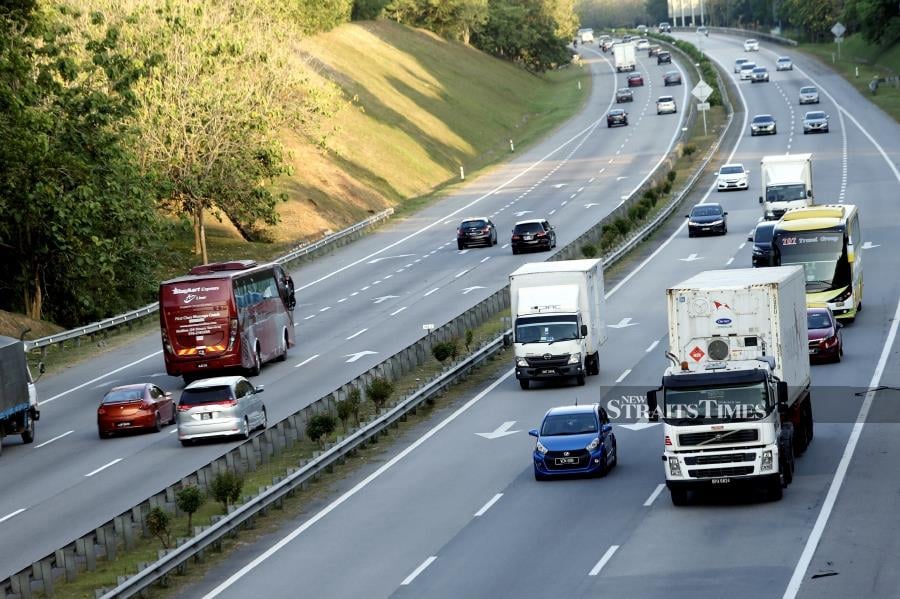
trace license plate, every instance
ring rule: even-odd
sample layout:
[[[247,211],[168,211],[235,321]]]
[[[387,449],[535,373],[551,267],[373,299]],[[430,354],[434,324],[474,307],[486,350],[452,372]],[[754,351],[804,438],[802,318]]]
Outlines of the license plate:
[[[117,427],[122,428],[130,427],[132,423],[128,422],[119,422],[118,424],[117,422]]]
[[[202,413],[201,416],[201,420],[207,420],[212,418],[212,413]]]
[[[815,349],[809,349],[809,354],[816,354],[817,352],[817,350]]]
[[[541,374],[547,374],[549,375],[556,374],[556,370],[554,369],[543,369],[541,372]]]
[[[526,241],[530,241],[534,238],[532,236],[528,235],[524,236],[523,235],[523,240]]]
[[[563,458],[556,458],[555,461],[556,465],[570,465],[578,463],[578,458],[572,457],[567,457]]]
[[[727,484],[731,482],[731,479],[727,477],[722,477],[718,478],[715,478],[711,479],[711,483],[715,485],[716,484]]]

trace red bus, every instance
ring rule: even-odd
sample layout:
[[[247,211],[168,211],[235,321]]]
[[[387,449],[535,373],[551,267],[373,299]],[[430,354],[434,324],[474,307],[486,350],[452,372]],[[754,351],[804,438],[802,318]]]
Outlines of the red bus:
[[[250,260],[206,264],[193,268],[188,275],[160,283],[159,289],[160,319],[163,350],[167,374],[174,376],[183,376],[186,382],[212,375],[217,372],[233,369],[243,369],[253,375],[258,374],[262,365],[268,361],[286,359],[288,350],[295,344],[293,314],[295,302],[293,281],[280,265],[272,263],[260,265]]]

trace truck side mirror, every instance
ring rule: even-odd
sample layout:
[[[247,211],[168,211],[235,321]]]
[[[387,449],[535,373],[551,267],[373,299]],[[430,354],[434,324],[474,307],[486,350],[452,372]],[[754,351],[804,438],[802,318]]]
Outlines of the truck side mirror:
[[[753,241],[753,237],[752,235],[748,235],[747,240],[748,241],[752,242]]]
[[[658,418],[657,407],[658,409],[657,393],[657,389],[652,389],[647,392],[646,397],[646,401],[648,409],[648,419],[651,421],[656,421]]]
[[[528,434],[533,437],[539,437],[537,429],[532,429],[528,431]]]
[[[581,335],[582,337],[586,337],[588,333],[588,329],[587,325],[583,324],[581,326]]]
[[[258,394],[263,392],[264,391],[264,387],[263,385],[259,385],[254,388],[254,393]]]
[[[777,381],[777,401],[780,408],[787,408],[788,398],[788,386],[787,382],[783,381]]]

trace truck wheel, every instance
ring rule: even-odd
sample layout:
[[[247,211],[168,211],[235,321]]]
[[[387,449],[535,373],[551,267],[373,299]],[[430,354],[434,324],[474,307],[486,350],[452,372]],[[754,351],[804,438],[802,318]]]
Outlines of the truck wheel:
[[[766,491],[769,501],[780,501],[783,497],[783,489],[782,484],[780,480],[776,480],[774,483],[770,484]]]
[[[787,488],[792,483],[794,471],[794,460],[793,453],[787,449],[791,447],[787,442],[784,446],[785,451],[780,452],[779,466],[780,474],[780,484],[783,488]]]
[[[589,374],[596,376],[600,374],[599,363],[599,352],[595,352],[591,360],[591,366]]]
[[[584,386],[585,384],[585,376],[584,374],[580,374],[576,376],[576,384],[579,386]]]
[[[688,505],[688,491],[683,489],[676,489],[672,488],[670,491],[671,501],[674,506],[684,506]]]
[[[260,349],[258,343],[255,347],[254,356],[254,363],[249,370],[249,376],[257,376],[260,374],[262,365]]]
[[[807,440],[807,446],[810,444],[814,436],[814,421],[812,413],[811,399],[808,399],[806,408],[805,413],[805,429]]]
[[[35,438],[35,421],[27,415],[25,417],[26,421],[26,425],[21,434],[21,437],[24,444],[29,444],[33,442]]]
[[[523,390],[528,390],[530,387],[530,381],[527,379],[519,379],[520,388]]]

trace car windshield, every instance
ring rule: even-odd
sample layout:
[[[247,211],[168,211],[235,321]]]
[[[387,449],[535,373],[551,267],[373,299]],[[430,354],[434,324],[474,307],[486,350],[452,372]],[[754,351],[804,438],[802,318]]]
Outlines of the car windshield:
[[[698,206],[693,208],[691,212],[691,217],[695,217],[702,216],[700,217],[711,216],[718,216],[722,214],[722,209],[720,206],[708,205],[704,205],[702,206]]]
[[[810,312],[807,316],[808,329],[812,330],[815,329],[827,329],[831,328],[831,321],[828,315],[823,312]]]
[[[469,221],[464,221],[461,225],[462,228],[482,228],[487,226],[486,222],[482,220],[467,220]]]
[[[525,317],[516,319],[515,339],[516,343],[553,343],[561,341],[579,339],[577,317],[554,316],[552,317]]]
[[[549,415],[544,420],[541,431],[541,436],[575,435],[590,433],[596,433],[598,430],[596,417],[590,413],[583,413],[579,414],[567,414]]]
[[[522,223],[515,226],[515,232],[519,234],[538,233],[544,231],[540,223]]]
[[[215,386],[213,387],[202,387],[194,389],[185,389],[182,393],[179,403],[180,405],[191,406],[230,400],[234,399],[230,386]]]
[[[666,389],[664,397],[664,416],[667,421],[701,423],[750,420],[757,420],[766,416],[772,408],[768,401],[768,394],[763,382],[741,385],[730,385],[689,389]],[[727,435],[729,431],[725,431],[722,435]]]
[[[805,94],[813,94],[817,93],[817,88],[813,87],[805,87],[801,88],[800,93]]]
[[[627,95],[631,95],[632,93],[629,89],[625,88],[621,88],[623,89],[619,89],[618,92],[620,94]]]
[[[624,111],[620,109],[614,109],[616,110],[611,110],[609,113],[610,116],[622,116],[624,113]]]
[[[674,71],[667,72],[665,76],[671,78],[680,77],[680,75],[679,73]]]
[[[739,66],[743,64],[748,62],[748,60],[743,58],[735,60],[735,64]]]
[[[770,116],[755,116],[753,119],[753,123],[761,124],[773,122],[774,119]]]
[[[643,76],[639,73],[635,73],[628,76],[629,79],[638,79],[642,77]]]
[[[663,96],[658,99],[658,102],[663,103],[668,102],[672,102],[674,101],[672,97],[670,96]]]
[[[774,226],[757,226],[754,233],[754,243],[771,243],[774,233]]]
[[[763,67],[757,67],[753,69],[754,74],[755,73],[765,73],[766,71],[767,70]]]
[[[741,69],[744,70],[750,70],[754,69],[756,65],[753,63],[746,62],[741,65]]]
[[[743,174],[744,170],[742,166],[725,166],[720,169],[720,174]]]
[[[141,401],[144,396],[144,391],[142,387],[137,389],[128,389],[112,390],[104,397],[103,402],[105,404],[110,404],[137,401]]]
[[[786,57],[782,57],[778,58],[777,62],[790,62],[790,59]]]
[[[825,119],[826,117],[825,113],[823,112],[808,112],[805,118],[809,120]]]

